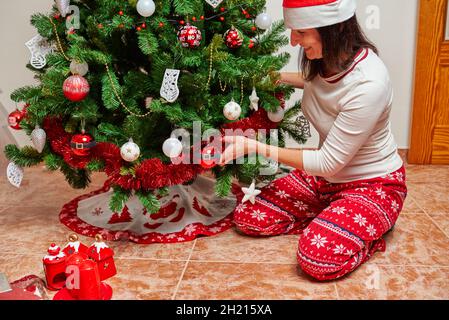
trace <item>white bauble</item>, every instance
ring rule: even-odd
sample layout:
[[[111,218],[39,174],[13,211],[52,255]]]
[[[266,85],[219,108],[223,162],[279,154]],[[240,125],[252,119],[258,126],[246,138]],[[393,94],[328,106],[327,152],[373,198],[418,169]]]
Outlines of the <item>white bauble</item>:
[[[269,119],[273,122],[281,122],[284,118],[285,112],[283,108],[279,106],[277,110],[274,112],[267,112],[267,115]]]
[[[182,143],[176,138],[170,138],[166,140],[165,140],[162,147],[164,154],[168,157],[172,158],[177,157],[182,153],[183,147]]]
[[[138,159],[140,155],[140,150],[139,146],[130,139],[129,142],[125,143],[121,148],[120,150],[121,156],[125,161],[132,162]]]
[[[85,62],[77,62],[76,60],[72,60],[70,64],[70,70],[72,74],[76,75],[85,76],[89,70],[89,67],[87,63]]]
[[[138,13],[144,17],[148,17],[154,14],[155,10],[155,2],[154,4],[153,0],[139,0],[136,7]]]
[[[271,16],[266,13],[260,13],[256,18],[255,22],[258,28],[265,30],[270,28],[272,23],[272,19]]]
[[[42,153],[43,150],[46,142],[46,132],[37,125],[36,126],[34,130],[33,130],[31,134],[31,138],[36,150],[40,153]]]
[[[223,113],[225,117],[229,120],[235,120],[239,118],[241,114],[241,106],[233,100],[232,101],[226,104],[223,109]]]

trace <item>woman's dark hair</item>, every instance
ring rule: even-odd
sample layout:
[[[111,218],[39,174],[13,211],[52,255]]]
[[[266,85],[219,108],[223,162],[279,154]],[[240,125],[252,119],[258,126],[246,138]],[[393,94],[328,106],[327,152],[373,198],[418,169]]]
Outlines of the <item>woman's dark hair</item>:
[[[340,23],[328,26],[317,28],[321,38],[323,55],[322,59],[309,60],[304,51],[301,63],[301,67],[305,80],[310,81],[314,79],[319,74],[324,77],[324,70],[335,70],[341,72],[348,68],[360,48],[370,48],[378,55],[377,47],[366,37],[358,22],[355,14],[352,18]]]

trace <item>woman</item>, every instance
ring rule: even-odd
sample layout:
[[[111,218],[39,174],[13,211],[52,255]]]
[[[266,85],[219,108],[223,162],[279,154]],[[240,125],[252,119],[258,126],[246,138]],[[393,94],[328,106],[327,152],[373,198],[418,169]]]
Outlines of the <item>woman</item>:
[[[392,229],[402,208],[407,192],[404,167],[391,131],[389,119],[392,102],[392,87],[386,67],[377,55],[377,48],[366,39],[358,24],[355,14],[355,0],[283,0],[285,25],[291,30],[291,44],[301,46],[304,50],[301,75],[289,73],[281,74],[281,81],[304,89],[302,104],[304,115],[318,131],[320,138],[319,150],[301,150],[280,148],[263,144],[242,136],[236,137],[228,136],[224,138],[228,145],[220,160],[222,165],[249,153],[256,153],[296,168],[288,176],[274,181],[262,190],[253,203],[249,202],[239,203],[234,212],[235,226],[243,233],[254,236],[290,234],[300,234],[297,259],[304,272],[319,280],[336,279],[349,273],[365,262],[378,250],[384,251],[386,246],[383,236]]]

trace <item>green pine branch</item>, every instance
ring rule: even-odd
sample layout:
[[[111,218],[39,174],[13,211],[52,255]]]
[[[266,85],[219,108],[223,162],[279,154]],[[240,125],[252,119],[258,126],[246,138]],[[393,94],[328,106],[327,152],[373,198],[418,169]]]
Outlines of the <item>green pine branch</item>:
[[[30,167],[38,164],[43,161],[43,155],[38,152],[37,150],[30,146],[26,146],[20,149],[15,145],[6,145],[4,151],[6,158],[18,165],[22,167]]]
[[[128,201],[132,194],[132,192],[124,189],[118,186],[114,186],[113,189],[113,193],[110,200],[109,205],[110,210],[113,212],[121,212],[123,209],[127,201]]]
[[[89,184],[91,182],[90,177],[90,172],[86,170],[82,169],[77,169],[70,166],[64,162],[60,167],[61,171],[64,175],[70,186],[75,189],[85,189]]]
[[[145,54],[150,56],[154,54],[158,51],[159,47],[158,44],[158,40],[156,37],[150,30],[146,29],[147,30],[140,31],[138,34],[139,49]]]
[[[260,39],[258,45],[258,49],[257,51],[259,54],[270,55],[274,53],[281,47],[285,46],[289,44],[289,39],[283,34],[285,31],[284,20],[280,20],[273,22],[271,29],[265,32]]]
[[[140,191],[135,193],[138,198],[147,211],[151,214],[155,213],[159,211],[161,205],[159,201],[155,195],[151,192],[144,192]]]
[[[220,197],[225,197],[229,194],[231,190],[234,171],[232,167],[233,166],[225,166],[222,171],[216,172],[215,171],[216,176],[215,191],[216,195]]]
[[[44,162],[48,170],[54,171],[59,170],[62,165],[64,161],[61,157],[57,155],[52,153],[49,153],[44,156]]]

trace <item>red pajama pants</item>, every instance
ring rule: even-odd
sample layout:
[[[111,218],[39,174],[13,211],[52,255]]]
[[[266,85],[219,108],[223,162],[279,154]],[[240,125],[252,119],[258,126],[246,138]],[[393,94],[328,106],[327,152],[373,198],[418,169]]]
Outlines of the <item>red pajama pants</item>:
[[[271,236],[285,234],[300,234],[297,252],[297,260],[304,272],[319,280],[329,280],[341,277],[349,273],[365,262],[378,250],[385,251],[386,246],[383,235],[392,229],[402,208],[407,192],[404,166],[398,170],[382,177],[345,183],[331,183],[322,178],[308,175],[305,171],[295,170],[287,176],[276,180],[264,188],[254,204],[249,201],[241,203],[242,195],[238,195],[239,204],[234,211],[234,221],[238,229],[246,234],[254,236]]]

